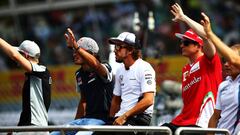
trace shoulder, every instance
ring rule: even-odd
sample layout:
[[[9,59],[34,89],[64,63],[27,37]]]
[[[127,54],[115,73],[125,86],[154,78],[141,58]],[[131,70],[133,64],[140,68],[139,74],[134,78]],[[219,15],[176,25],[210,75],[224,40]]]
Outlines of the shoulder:
[[[124,72],[125,69],[124,64],[121,64],[117,69],[116,71],[116,75],[121,74],[119,73]]]
[[[212,58],[208,58],[205,54],[202,56],[201,55],[200,61],[205,61],[209,63],[221,63],[221,61],[219,56],[216,52]]]
[[[218,90],[221,91],[227,88],[231,82],[229,81],[231,81],[231,77],[227,76],[229,77],[226,77],[226,79],[224,81],[219,84],[219,86]]]
[[[104,63],[100,63],[107,68],[110,73],[112,70],[112,68],[110,64],[106,62],[102,62]]]
[[[150,69],[148,70],[153,70],[153,66],[152,68],[151,64],[144,60],[140,59],[139,59],[136,61],[138,69],[143,70]]]
[[[138,62],[136,66],[137,68],[136,67],[137,73],[138,75],[143,76],[155,76],[155,71],[151,65],[151,64],[146,61],[145,61],[141,59],[140,59],[136,62]]]

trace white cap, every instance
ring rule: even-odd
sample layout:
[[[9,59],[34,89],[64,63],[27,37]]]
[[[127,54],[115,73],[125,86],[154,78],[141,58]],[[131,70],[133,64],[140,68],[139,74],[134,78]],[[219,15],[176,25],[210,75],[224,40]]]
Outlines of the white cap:
[[[25,53],[30,56],[34,58],[39,58],[40,54],[40,49],[38,45],[33,41],[28,40],[24,40],[20,45],[19,47],[14,47],[20,52],[21,52]]]
[[[99,48],[96,42],[96,41],[91,38],[87,37],[84,37],[80,38],[77,42],[78,46],[80,46],[80,48],[84,48],[83,49],[91,52],[97,54],[99,50]]]
[[[138,40],[136,38],[135,34],[128,32],[124,32],[122,33],[116,38],[111,38],[108,40],[110,44],[113,44],[118,45],[124,43],[133,47],[140,49],[141,47]]]

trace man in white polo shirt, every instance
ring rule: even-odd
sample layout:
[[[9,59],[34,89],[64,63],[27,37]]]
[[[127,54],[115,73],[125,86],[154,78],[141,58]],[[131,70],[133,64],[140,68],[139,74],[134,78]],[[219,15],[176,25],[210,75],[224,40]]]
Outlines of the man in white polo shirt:
[[[136,38],[135,34],[127,32],[122,32],[117,38],[113,38],[109,39],[109,43],[115,45],[115,50],[114,50],[116,57],[116,62],[123,63],[116,72],[115,80],[115,84],[110,112],[110,117],[114,117],[113,125],[149,125],[150,123],[153,111],[154,96],[156,91],[155,72],[151,65],[147,62],[141,59],[141,46],[139,42]]]

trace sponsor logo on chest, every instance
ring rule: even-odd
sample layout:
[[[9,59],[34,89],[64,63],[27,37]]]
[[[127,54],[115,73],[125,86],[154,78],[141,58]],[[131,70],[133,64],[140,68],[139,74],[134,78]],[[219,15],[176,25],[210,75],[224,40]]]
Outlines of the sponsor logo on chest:
[[[195,77],[190,77],[192,73],[193,73],[200,70],[200,65],[198,61],[197,63],[196,63],[193,65],[192,66],[190,69],[190,71],[187,71],[183,73],[183,81],[184,81],[188,80],[188,83],[183,87],[183,91],[184,91],[188,90],[191,86],[201,81],[201,76],[197,76],[197,74],[192,75]],[[189,80],[190,78],[192,80]]]
[[[200,65],[199,62],[195,63],[190,69],[190,71],[185,71],[183,74],[183,81],[186,81],[189,76],[193,73],[199,70],[200,69]]]

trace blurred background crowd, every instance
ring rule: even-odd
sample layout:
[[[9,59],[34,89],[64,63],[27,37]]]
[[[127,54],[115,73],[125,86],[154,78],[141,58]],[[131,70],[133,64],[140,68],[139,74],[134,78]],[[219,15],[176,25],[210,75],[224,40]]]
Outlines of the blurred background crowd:
[[[74,118],[79,97],[75,90],[74,73],[77,68],[73,63],[71,54],[71,50],[67,49],[64,37],[67,28],[70,27],[74,32],[77,38],[84,36],[89,36],[96,40],[100,48],[100,55],[103,60],[108,61],[110,51],[107,39],[115,36],[124,31],[134,32],[139,36],[143,46],[143,58],[149,61],[153,66],[157,75],[158,91],[155,104],[156,116],[152,124],[157,125],[169,121],[177,112],[181,107],[180,89],[181,85],[179,85],[181,68],[187,61],[180,56],[179,40],[174,35],[175,32],[184,32],[187,28],[185,25],[172,22],[172,16],[170,12],[170,6],[177,1],[182,7],[185,14],[199,22],[201,18],[201,11],[206,12],[212,20],[214,32],[227,44],[232,45],[240,42],[240,2],[236,0],[157,0],[60,0],[0,0],[0,37],[13,45],[17,46],[25,39],[33,40],[41,47],[41,62],[50,67],[53,78],[52,102],[49,114],[49,119],[52,124],[61,124]],[[0,102],[0,125],[16,125],[21,108],[21,92],[22,82],[24,78],[20,73],[21,69],[18,69],[16,65],[0,51],[0,93],[1,97]],[[60,120],[59,115],[63,116]]]

